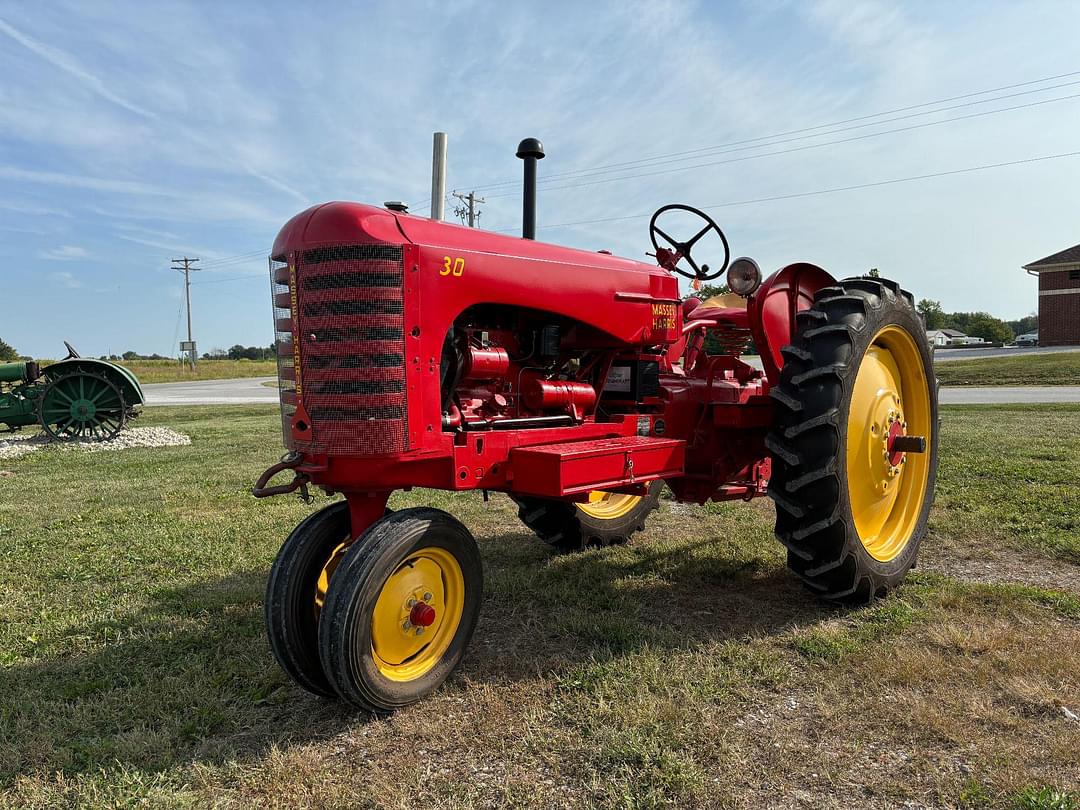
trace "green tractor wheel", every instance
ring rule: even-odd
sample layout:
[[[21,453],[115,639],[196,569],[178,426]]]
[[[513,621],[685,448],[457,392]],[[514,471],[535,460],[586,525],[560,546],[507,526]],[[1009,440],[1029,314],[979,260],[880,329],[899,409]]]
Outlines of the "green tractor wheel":
[[[56,377],[45,388],[40,397],[38,412],[40,423],[48,435],[57,440],[74,440],[107,441],[116,436],[125,425],[127,413],[122,392],[118,386],[104,376],[85,371],[77,371]]]

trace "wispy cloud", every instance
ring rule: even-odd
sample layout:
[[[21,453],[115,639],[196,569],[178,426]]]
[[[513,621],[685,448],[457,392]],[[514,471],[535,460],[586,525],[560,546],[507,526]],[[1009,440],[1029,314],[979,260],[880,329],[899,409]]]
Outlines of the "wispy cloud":
[[[89,254],[87,250],[78,246],[67,245],[39,252],[38,256],[42,259],[60,261],[69,261],[87,258]]]
[[[71,289],[79,289],[83,287],[83,283],[70,272],[62,271],[49,274],[49,278],[55,286]]]
[[[138,115],[152,119],[158,117],[154,113],[122,97],[109,88],[103,80],[81,67],[71,55],[36,39],[18,30],[0,18],[0,31],[24,47],[61,70],[71,75],[101,97]]]
[[[0,178],[35,183],[66,186],[108,192],[128,194],[158,196],[176,196],[174,192],[163,190],[138,181],[131,181],[26,169],[14,166],[0,166]]]
[[[37,216],[57,216],[66,218],[70,218],[71,214],[64,210],[51,206],[7,200],[0,200],[0,210],[4,210],[26,215]]]

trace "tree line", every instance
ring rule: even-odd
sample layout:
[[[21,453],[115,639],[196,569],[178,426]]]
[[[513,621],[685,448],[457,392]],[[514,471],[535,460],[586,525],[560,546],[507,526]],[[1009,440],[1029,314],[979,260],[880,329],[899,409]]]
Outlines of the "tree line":
[[[927,330],[953,329],[973,337],[979,337],[989,342],[1010,343],[1018,335],[1036,331],[1038,327],[1037,315],[1033,314],[1017,320],[1007,321],[997,318],[985,312],[945,312],[939,302],[931,299],[921,299],[916,307],[924,319]]]

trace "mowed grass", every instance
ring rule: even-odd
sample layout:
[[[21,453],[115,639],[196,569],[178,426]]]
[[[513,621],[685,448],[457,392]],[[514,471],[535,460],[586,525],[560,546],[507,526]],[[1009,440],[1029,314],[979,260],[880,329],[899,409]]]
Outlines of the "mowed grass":
[[[1077,807],[1080,727],[1064,710],[1080,714],[1080,592],[1020,578],[1017,584],[963,581],[921,567],[895,595],[866,609],[837,609],[809,596],[784,567],[782,548],[772,539],[770,504],[663,505],[644,536],[628,546],[556,556],[522,529],[507,498],[420,491],[395,496],[394,507],[432,503],[470,525],[484,553],[486,583],[480,623],[464,665],[437,694],[389,718],[374,720],[294,687],[273,663],[263,634],[262,597],[267,570],[284,536],[312,508],[290,497],[257,502],[247,492],[255,476],[281,453],[276,412],[268,407],[153,409],[141,419],[190,433],[191,447],[90,454],[49,450],[0,464],[0,799],[8,806],[556,807],[757,806],[854,807]],[[1021,552],[1062,568],[1079,559],[1075,483],[1078,479],[1077,408],[944,408],[940,492],[927,549],[969,557]]]
[[[275,360],[199,360],[194,371],[188,366],[173,360],[138,360],[134,361],[119,361],[119,365],[129,368],[142,383],[158,383],[274,376],[278,373]]]
[[[956,360],[935,363],[935,371],[942,385],[957,386],[1023,386],[1080,385],[1080,351],[1042,354],[1029,354],[1012,357],[1005,356]],[[947,356],[946,352],[940,352],[938,357]]]

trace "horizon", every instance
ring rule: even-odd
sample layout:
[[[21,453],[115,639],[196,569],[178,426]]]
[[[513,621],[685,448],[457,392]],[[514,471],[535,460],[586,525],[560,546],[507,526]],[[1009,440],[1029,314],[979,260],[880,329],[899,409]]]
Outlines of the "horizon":
[[[432,131],[449,133],[448,189],[484,195],[480,227],[517,234],[520,224],[518,140],[535,135],[548,151],[539,168],[538,239],[593,250],[602,248],[646,262],[648,214],[669,201],[704,207],[727,232],[733,256],[752,255],[767,273],[791,261],[810,260],[841,278],[874,268],[950,312],[983,312],[1015,321],[1037,310],[1037,282],[1021,266],[1080,241],[1075,215],[1075,180],[1080,174],[1080,62],[1062,62],[1080,22],[1080,5],[1061,3],[948,5],[826,0],[809,4],[742,3],[720,8],[702,3],[555,5],[541,17],[515,6],[493,10],[475,3],[364,6],[315,15],[285,4],[57,5],[41,9],[0,2],[0,176],[6,183],[0,203],[2,338],[26,356],[56,357],[66,339],[88,356],[139,351],[175,357],[184,329],[182,276],[169,269],[172,257],[199,256],[201,269],[192,279],[194,334],[200,353],[273,341],[266,258],[277,230],[296,212],[328,199],[407,200],[427,214]]]

